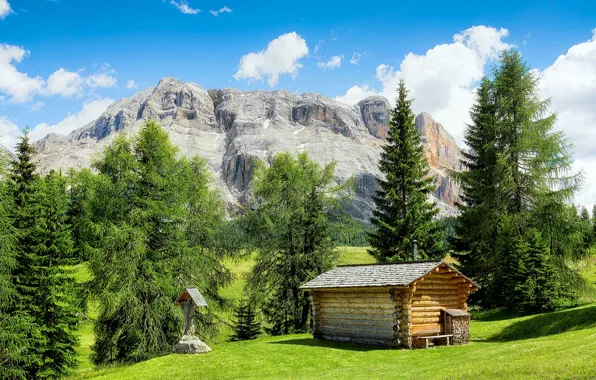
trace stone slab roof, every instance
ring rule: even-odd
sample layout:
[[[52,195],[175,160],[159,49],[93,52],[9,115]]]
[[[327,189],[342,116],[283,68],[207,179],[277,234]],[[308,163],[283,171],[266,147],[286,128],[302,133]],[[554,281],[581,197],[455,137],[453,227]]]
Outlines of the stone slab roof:
[[[195,306],[207,306],[207,304],[204,298],[197,288],[185,288],[185,292],[181,294],[176,302],[177,305],[187,302],[189,298],[193,300]]]
[[[339,266],[331,270],[320,275],[302,286],[301,289],[307,290],[311,289],[330,288],[371,287],[406,286],[427,274],[435,268],[443,263],[443,261],[420,261],[416,262],[411,262],[392,264],[355,265]]]
[[[465,316],[469,317],[470,315],[469,313],[463,310],[457,309],[443,309],[444,312],[452,316],[457,317]]]

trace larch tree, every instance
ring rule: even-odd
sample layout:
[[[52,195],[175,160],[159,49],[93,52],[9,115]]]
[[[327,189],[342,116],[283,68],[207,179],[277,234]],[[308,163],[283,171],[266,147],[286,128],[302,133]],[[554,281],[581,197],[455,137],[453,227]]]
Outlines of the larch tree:
[[[375,230],[369,234],[369,242],[372,248],[368,252],[380,262],[395,262],[412,260],[413,242],[418,241],[419,254],[422,259],[443,258],[443,242],[436,218],[439,211],[436,205],[428,199],[435,190],[419,132],[416,126],[414,114],[411,109],[412,100],[408,99],[408,92],[402,79],[399,85],[395,108],[392,110],[387,141],[382,151],[379,166],[382,176],[377,178],[378,190],[374,198],[375,206],[371,222]]]
[[[182,325],[181,311],[174,305],[175,299],[185,287],[194,286],[199,288],[213,309],[226,303],[217,291],[231,281],[231,274],[221,263],[228,252],[219,244],[225,213],[223,202],[211,188],[207,166],[202,159],[178,158],[178,150],[170,141],[166,132],[155,121],[148,121],[133,141],[119,135],[93,165],[99,173],[93,181],[93,196],[89,197],[88,212],[90,216],[88,242],[88,250],[93,277],[88,291],[95,296],[99,305],[99,314],[95,327],[96,341],[93,347],[92,359],[97,365],[119,362],[136,362],[169,352],[180,337]],[[208,312],[199,314],[195,319],[201,337],[215,332],[212,315]]]
[[[331,163],[321,167],[310,159],[306,153],[299,153],[296,158],[289,153],[282,153],[275,155],[269,168],[259,161],[253,178],[252,187],[254,198],[251,208],[243,218],[252,251],[256,251],[255,264],[248,277],[247,285],[251,299],[257,300],[270,327],[269,332],[275,335],[305,331],[308,327],[310,305],[308,298],[299,288],[302,284],[334,266],[337,255],[330,235],[331,229],[329,214],[333,212],[342,197],[349,197],[353,185],[352,180],[336,186],[333,181],[335,164]]]

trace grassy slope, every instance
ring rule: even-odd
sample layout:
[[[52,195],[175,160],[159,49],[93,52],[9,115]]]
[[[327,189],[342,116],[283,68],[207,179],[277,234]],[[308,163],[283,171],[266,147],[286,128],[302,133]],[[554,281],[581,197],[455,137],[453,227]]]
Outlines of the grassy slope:
[[[594,378],[596,370],[596,304],[553,313],[521,317],[498,313],[479,315],[470,325],[473,341],[470,345],[453,347],[438,347],[427,350],[386,350],[343,344],[336,344],[316,341],[306,334],[277,337],[263,337],[253,341],[213,344],[211,353],[197,356],[179,355],[168,355],[131,366],[94,370],[86,359],[92,339],[91,323],[82,324],[80,353],[83,364],[75,378],[126,379],[228,378],[472,378]],[[347,247],[341,249],[341,264],[348,264],[373,262],[364,249]],[[225,296],[238,298],[244,282],[240,279],[224,291]],[[250,261],[229,265],[236,274],[246,273],[251,265]],[[587,276],[596,278],[594,266],[585,270]]]
[[[170,379],[187,378],[224,379],[247,378],[478,378],[593,378],[596,370],[596,304],[559,312],[520,318],[509,318],[505,315],[494,315],[472,323],[472,331],[475,341],[466,346],[438,347],[426,350],[383,350],[345,344],[336,344],[316,341],[306,334],[277,337],[264,337],[254,341],[217,344],[211,353],[197,356],[179,355],[169,355],[127,367],[106,369],[96,373],[98,379]],[[516,340],[510,340],[513,335]]]

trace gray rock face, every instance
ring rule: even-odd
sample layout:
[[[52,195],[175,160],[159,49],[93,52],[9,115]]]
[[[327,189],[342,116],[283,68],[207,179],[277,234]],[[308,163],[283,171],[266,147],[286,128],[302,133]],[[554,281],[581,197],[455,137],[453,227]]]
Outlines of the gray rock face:
[[[118,133],[135,134],[148,118],[157,119],[183,154],[192,155],[198,154],[206,159],[213,172],[213,177],[225,200],[231,205],[242,200],[247,196],[255,158],[269,162],[274,154],[288,150],[293,152],[306,151],[315,160],[322,164],[336,160],[336,181],[341,182],[354,175],[357,181],[356,197],[350,206],[351,215],[363,220],[369,218],[373,205],[372,196],[376,190],[375,176],[379,174],[377,164],[387,130],[390,106],[386,99],[376,96],[361,101],[358,105],[350,106],[320,95],[310,93],[299,95],[286,91],[242,91],[234,89],[206,90],[193,83],[184,83],[172,78],[164,78],[155,86],[114,104],[98,119],[65,136],[49,135],[39,141],[36,159],[42,172],[57,168],[80,168],[89,166],[94,155],[98,154]],[[437,177],[437,183],[442,189],[437,195],[449,193],[454,186],[443,177]],[[424,140],[429,150],[433,150],[436,138]],[[445,213],[451,213],[452,209],[447,203],[439,202]],[[440,127],[444,136],[449,135]]]
[[[173,353],[184,354],[198,354],[210,352],[211,348],[208,346],[197,337],[195,336],[189,336],[185,335],[173,348]]]

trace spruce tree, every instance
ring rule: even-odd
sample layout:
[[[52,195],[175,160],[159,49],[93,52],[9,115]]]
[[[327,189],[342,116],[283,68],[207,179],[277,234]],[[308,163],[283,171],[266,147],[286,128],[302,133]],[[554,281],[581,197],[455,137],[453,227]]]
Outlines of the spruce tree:
[[[29,378],[61,378],[77,366],[75,350],[77,340],[74,334],[76,322],[77,302],[74,298],[75,281],[63,266],[70,263],[65,259],[72,254],[72,242],[70,228],[66,222],[67,202],[64,179],[58,174],[53,174],[45,178],[40,178],[35,172],[36,166],[32,160],[33,148],[29,143],[27,131],[17,146],[17,158],[12,164],[9,181],[9,185],[13,204],[12,220],[16,233],[15,237],[16,261],[11,276],[16,292],[17,301],[12,312],[31,322],[34,327],[29,334],[24,336],[29,342],[26,354],[30,359],[24,368]]]
[[[32,348],[37,350],[42,360],[34,372],[36,378],[62,378],[77,366],[77,355],[75,348],[78,343],[75,333],[79,319],[77,315],[81,310],[77,296],[77,286],[71,270],[66,269],[66,265],[71,264],[73,245],[70,227],[67,223],[68,200],[65,190],[66,179],[60,173],[52,173],[37,183],[35,215],[35,227],[31,232],[33,265],[29,269],[30,283],[35,289],[29,307],[29,313],[34,319],[44,340],[41,346]]]
[[[497,261],[496,251],[499,223],[505,211],[500,200],[499,190],[497,186],[502,176],[502,170],[496,145],[498,134],[492,85],[488,78],[484,78],[479,87],[476,94],[476,102],[470,112],[472,123],[467,126],[465,133],[465,141],[469,149],[463,152],[463,159],[462,164],[467,168],[464,172],[452,173],[461,184],[463,193],[462,202],[459,206],[461,213],[456,228],[455,249],[459,252],[456,255],[464,273],[483,283],[489,277]]]
[[[257,319],[255,309],[251,303],[242,298],[234,310],[234,332],[229,340],[234,341],[238,341],[256,339],[261,332],[261,326]]]
[[[368,237],[372,249],[368,252],[380,262],[388,262],[407,261],[412,259],[413,241],[417,240],[421,259],[430,259],[443,258],[442,238],[435,218],[439,211],[436,205],[428,200],[434,189],[433,180],[429,175],[429,169],[420,135],[415,123],[415,116],[411,109],[412,101],[407,98],[408,92],[402,79],[399,85],[395,108],[392,112],[386,144],[383,148],[379,165],[382,177],[377,178],[378,190],[374,198],[375,206],[371,222],[375,229]]]
[[[13,205],[12,198],[7,185],[7,157],[0,152],[0,379],[27,379],[27,369],[37,359],[30,349],[37,339],[41,338],[32,319],[16,307],[20,300],[12,279],[12,273],[17,264],[16,232],[11,219]]]

